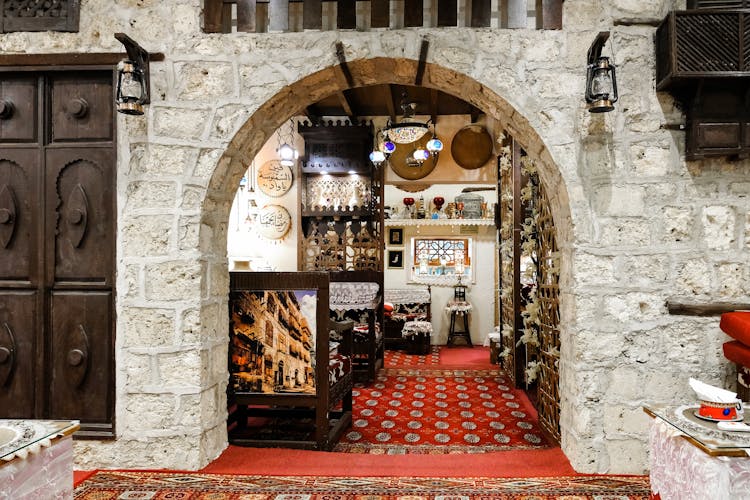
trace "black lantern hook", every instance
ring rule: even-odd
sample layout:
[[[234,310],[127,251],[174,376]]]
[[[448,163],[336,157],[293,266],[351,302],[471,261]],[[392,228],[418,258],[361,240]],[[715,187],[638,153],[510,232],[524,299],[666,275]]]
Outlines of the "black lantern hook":
[[[608,31],[599,33],[590,47],[587,54],[587,72],[585,98],[589,106],[589,111],[595,113],[612,111],[614,108],[613,104],[618,100],[618,96],[615,65],[611,63],[608,57],[601,55],[603,47],[609,38],[611,32]]]

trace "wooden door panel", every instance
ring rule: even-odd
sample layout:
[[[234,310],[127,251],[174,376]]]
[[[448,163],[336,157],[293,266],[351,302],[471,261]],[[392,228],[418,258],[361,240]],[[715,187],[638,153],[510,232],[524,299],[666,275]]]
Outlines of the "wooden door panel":
[[[54,75],[50,77],[51,142],[70,141],[111,141],[113,137],[113,95],[112,72],[68,72]]]
[[[33,291],[18,291],[0,290],[0,418],[33,418],[35,414],[36,381],[39,377],[35,376],[35,362],[37,355],[35,338],[37,314],[37,293]]]
[[[109,148],[64,148],[47,150],[46,171],[46,194],[48,202],[46,229],[47,241],[54,242],[54,255],[48,253],[47,269],[49,279],[56,284],[71,283],[85,283],[112,286],[113,249],[115,228],[113,204],[113,151]]]
[[[113,352],[111,331],[112,325],[112,294],[106,291],[86,292],[56,292],[51,293],[50,316],[51,331],[49,337],[51,372],[48,390],[50,395],[49,416],[63,419],[72,418],[81,420],[82,424],[111,422],[112,411],[113,375]]]
[[[39,236],[36,232],[38,226],[40,206],[37,183],[37,173],[39,169],[39,148],[27,149],[13,149],[7,148],[0,151],[0,286],[12,283],[30,286],[32,282],[38,282],[37,267],[37,240]]]
[[[21,142],[30,143],[38,141],[38,77],[33,75],[11,75],[0,77],[0,142],[6,143],[11,142]]]

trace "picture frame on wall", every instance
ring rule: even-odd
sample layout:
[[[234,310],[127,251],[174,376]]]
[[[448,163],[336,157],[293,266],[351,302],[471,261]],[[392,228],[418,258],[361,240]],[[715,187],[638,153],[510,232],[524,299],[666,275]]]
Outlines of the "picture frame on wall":
[[[403,250],[388,250],[388,268],[393,269],[401,269],[404,267],[403,260]]]
[[[404,245],[403,238],[403,228],[390,228],[389,231],[389,240],[388,238],[389,245]]]

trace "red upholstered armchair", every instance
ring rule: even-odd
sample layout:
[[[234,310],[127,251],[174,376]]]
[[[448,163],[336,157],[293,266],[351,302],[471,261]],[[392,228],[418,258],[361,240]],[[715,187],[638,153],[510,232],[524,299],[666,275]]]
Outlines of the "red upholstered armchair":
[[[737,365],[738,378],[737,385],[737,389],[738,397],[744,401],[750,401],[750,312],[740,311],[722,314],[719,328],[735,340],[724,343],[723,348],[724,354],[727,359]]]

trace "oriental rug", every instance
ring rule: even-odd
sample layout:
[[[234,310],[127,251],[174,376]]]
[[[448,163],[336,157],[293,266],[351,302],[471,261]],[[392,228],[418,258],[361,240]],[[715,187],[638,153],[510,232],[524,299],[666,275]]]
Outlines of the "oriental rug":
[[[521,392],[513,389],[497,369],[475,370],[391,368],[383,370],[371,385],[356,384],[353,393],[354,399],[351,429],[343,435],[334,451],[351,453],[408,454],[478,453],[518,449],[532,449],[545,448],[549,445],[540,430],[533,409],[529,408]]]
[[[394,350],[385,350],[384,357],[384,368],[395,367],[414,367],[437,366],[440,362],[440,346],[432,345],[428,354],[424,355],[408,354],[404,351]]]
[[[450,499],[455,500],[519,500],[523,499],[544,500],[572,499],[579,500],[611,499],[624,500],[640,500],[649,498],[649,482],[647,476],[576,476],[520,478],[429,478],[302,476],[257,476],[167,472],[99,471],[83,481],[74,491],[75,500],[154,500],[161,499],[224,500],[393,500],[401,499],[418,500]]]

